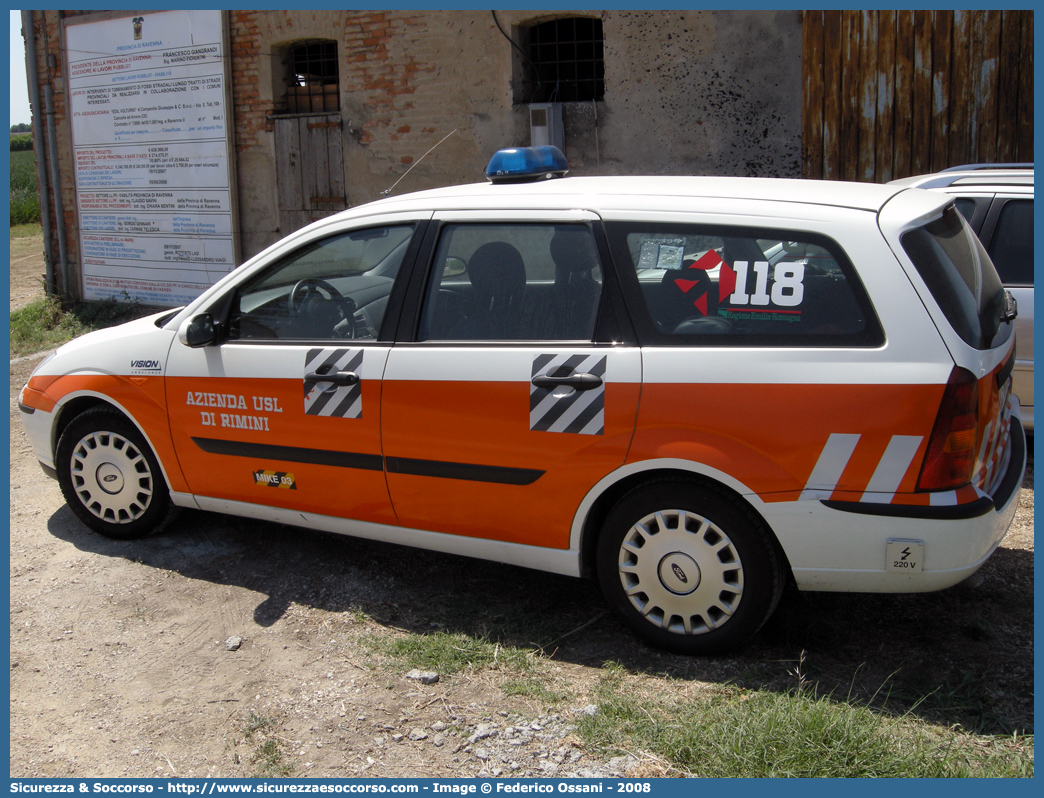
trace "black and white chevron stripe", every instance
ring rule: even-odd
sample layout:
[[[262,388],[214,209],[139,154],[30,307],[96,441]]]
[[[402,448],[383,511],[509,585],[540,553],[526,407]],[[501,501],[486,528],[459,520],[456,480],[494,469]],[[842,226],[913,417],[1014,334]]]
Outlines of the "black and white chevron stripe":
[[[580,391],[564,387],[555,389],[530,386],[530,430],[591,435],[601,435],[604,431],[604,384],[590,390]],[[604,379],[607,359],[606,355],[560,354],[542,354],[533,359],[532,378],[539,375],[566,376],[571,374],[590,373]]]
[[[362,418],[362,397],[360,381],[348,386],[335,386],[329,383],[315,383],[304,380],[304,403],[306,415],[336,417],[355,419]],[[363,350],[343,348],[316,348],[308,351],[305,362],[304,373],[347,371],[359,374],[363,360]]]

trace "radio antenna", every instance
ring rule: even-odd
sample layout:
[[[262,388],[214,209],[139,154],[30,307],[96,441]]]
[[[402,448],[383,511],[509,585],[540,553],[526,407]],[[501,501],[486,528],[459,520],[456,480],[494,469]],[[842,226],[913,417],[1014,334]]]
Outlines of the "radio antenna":
[[[400,178],[388,189],[380,192],[380,196],[388,196],[395,188],[412,170],[416,166],[426,157],[452,135],[458,132],[458,129],[454,129],[426,152],[422,157],[412,164]]]

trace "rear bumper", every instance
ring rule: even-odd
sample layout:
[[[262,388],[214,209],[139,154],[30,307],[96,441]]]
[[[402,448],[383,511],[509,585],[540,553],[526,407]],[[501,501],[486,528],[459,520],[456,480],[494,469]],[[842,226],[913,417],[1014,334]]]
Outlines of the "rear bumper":
[[[763,509],[789,559],[798,588],[803,590],[849,592],[926,592],[951,587],[974,573],[997,548],[1014,518],[1027,461],[1026,435],[1017,414],[1011,418],[1011,455],[1004,475],[993,494],[973,503],[974,510],[959,510],[953,507],[901,507],[897,514],[895,505],[850,506],[856,503],[818,502],[794,502],[783,505],[766,505]],[[921,541],[924,545],[923,572],[913,573],[887,570],[886,548],[889,540]]]

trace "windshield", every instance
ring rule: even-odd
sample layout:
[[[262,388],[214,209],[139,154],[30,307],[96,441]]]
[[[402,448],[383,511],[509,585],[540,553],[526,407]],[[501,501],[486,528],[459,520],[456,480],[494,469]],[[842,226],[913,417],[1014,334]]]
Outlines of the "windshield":
[[[1004,320],[1007,304],[1006,294],[994,265],[979,241],[954,206],[950,205],[939,218],[902,236],[901,243],[953,329],[968,345],[980,350],[987,350],[1006,341],[1012,333],[1012,325]]]

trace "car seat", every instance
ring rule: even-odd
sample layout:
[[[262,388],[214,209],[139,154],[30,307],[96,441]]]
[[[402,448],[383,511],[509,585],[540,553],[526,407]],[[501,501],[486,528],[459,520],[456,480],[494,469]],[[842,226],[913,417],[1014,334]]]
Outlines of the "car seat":
[[[590,339],[593,333],[601,287],[601,283],[594,278],[592,271],[600,265],[590,233],[585,227],[564,227],[557,230],[550,243],[550,253],[556,269],[554,301],[553,336],[562,340]]]
[[[477,249],[468,262],[467,273],[473,289],[466,302],[464,320],[451,337],[461,340],[507,340],[518,339],[526,281],[525,265],[521,255],[515,247],[504,242],[488,242]]]

